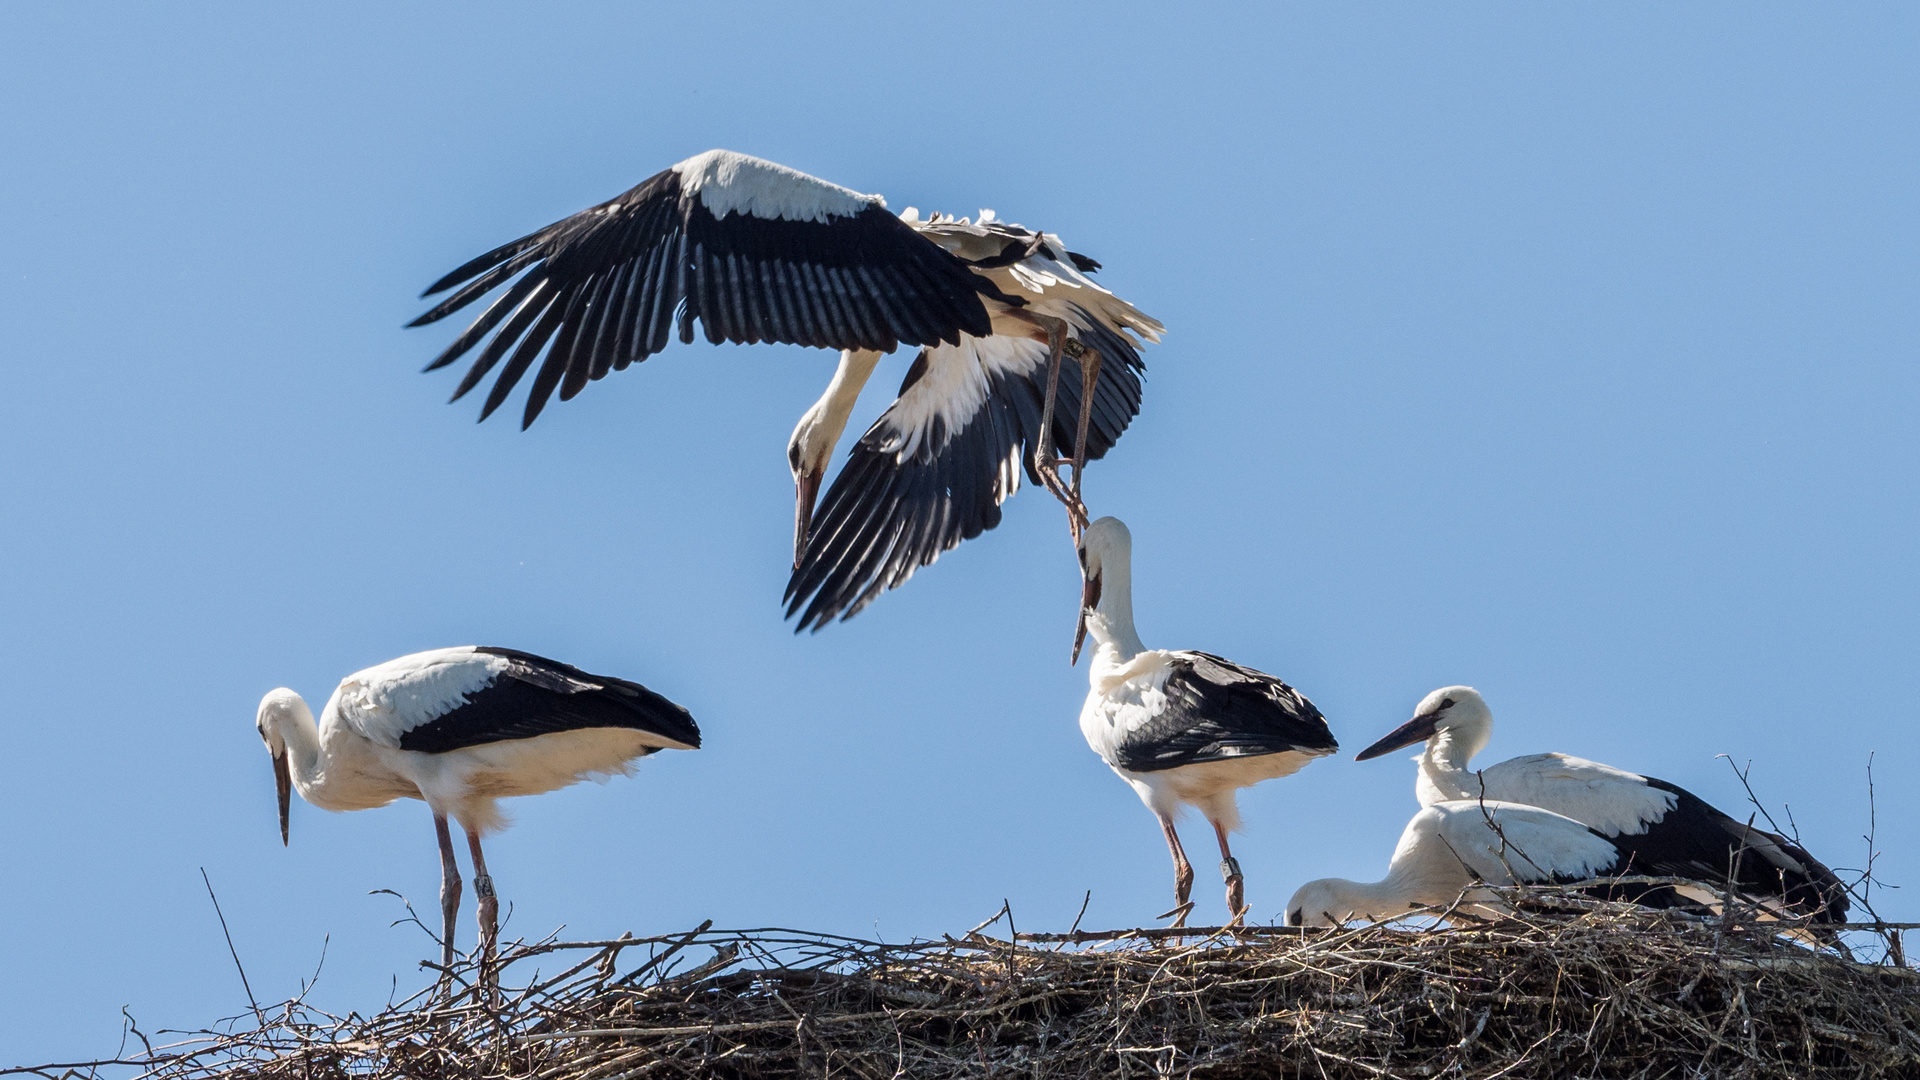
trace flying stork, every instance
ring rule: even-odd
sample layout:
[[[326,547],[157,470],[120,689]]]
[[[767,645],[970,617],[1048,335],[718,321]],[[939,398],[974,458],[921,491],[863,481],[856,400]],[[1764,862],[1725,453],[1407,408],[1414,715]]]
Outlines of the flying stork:
[[[716,149],[671,166],[627,192],[473,259],[428,287],[425,296],[456,290],[409,325],[435,322],[507,286],[426,369],[439,369],[480,348],[452,398],[463,397],[503,361],[480,415],[491,415],[539,358],[521,421],[530,426],[556,390],[565,401],[595,380],[664,349],[673,330],[690,344],[698,320],[709,342],[776,342],[839,349],[841,361],[822,398],[805,413],[789,440],[789,462],[796,485],[795,572],[787,593],[802,628],[849,616],[952,546],[998,524],[999,505],[1018,485],[1014,458],[1067,505],[1075,530],[1086,518],[1078,493],[1083,462],[1103,455],[1139,408],[1139,341],[1157,341],[1165,328],[1091,281],[1096,261],[1068,250],[1058,237],[995,221],[890,214],[884,201],[761,159]],[[810,529],[817,491],[855,400],[881,356],[904,344],[923,348],[897,401],[866,435],[828,497],[829,512],[819,531]],[[1071,491],[1060,479],[1057,448],[1072,443],[1075,474]],[[1075,408],[1077,424],[1055,423],[1056,401]],[[1060,378],[1070,360],[1080,378]]]
[[[1491,800],[1442,800],[1418,811],[1406,827],[1393,854],[1386,878],[1370,884],[1332,877],[1309,882],[1298,889],[1286,905],[1289,926],[1334,926],[1353,920],[1388,920],[1420,907],[1459,905],[1468,915],[1493,916],[1509,911],[1494,894],[1475,885],[1558,884],[1591,883],[1583,893],[1655,907],[1688,907],[1696,898],[1689,890],[1654,884],[1606,881],[1610,878],[1663,875],[1673,870],[1658,854],[1658,843],[1643,835],[1608,837],[1574,819],[1534,806]]]
[[[1091,280],[1099,263],[1066,249],[1059,237],[1001,222],[984,209],[977,222],[938,215],[924,220],[909,206],[901,219],[967,264],[1005,294],[1023,298],[1030,312],[1065,322],[1085,347],[1077,358],[1081,379],[1059,379],[1047,343],[996,322],[996,334],[927,347],[914,359],[896,401],[857,442],[808,528],[816,490],[857,394],[880,354],[845,352],[832,385],[796,428],[789,452],[798,492],[796,542],[805,534],[786,593],[788,616],[801,615],[796,631],[855,616],[885,589],[897,587],[942,553],[1000,523],[1002,503],[1019,489],[1021,472],[1064,498],[1075,535],[1087,519],[1079,495],[1083,471],[1076,466],[1072,490],[1064,493],[1041,455],[1048,446],[1073,445],[1075,461],[1103,458],[1138,412],[1141,395],[1139,341],[1157,342],[1165,328]],[[1078,427],[1069,428],[1065,417],[1078,414]]]
[[[1339,750],[1321,713],[1303,695],[1277,678],[1208,653],[1147,649],[1136,634],[1131,605],[1131,534],[1121,520],[1106,516],[1088,525],[1079,542],[1084,584],[1080,629],[1096,642],[1089,670],[1090,689],[1080,716],[1081,731],[1094,751],[1133,789],[1159,820],[1177,872],[1173,926],[1185,926],[1193,875],[1173,823],[1183,804],[1197,807],[1213,826],[1220,849],[1231,925],[1238,925],[1245,913],[1243,874],[1229,847],[1228,834],[1240,827],[1236,790],[1269,779],[1291,775],[1314,759]],[[1075,661],[1083,637],[1076,632]]]
[[[1415,795],[1423,806],[1445,801],[1486,799],[1534,806],[1572,818],[1612,840],[1632,843],[1638,850],[1660,860],[1667,874],[1734,888],[1748,896],[1821,922],[1844,923],[1849,903],[1844,887],[1832,872],[1791,839],[1739,822],[1675,784],[1560,753],[1521,756],[1475,771],[1468,763],[1491,739],[1493,718],[1482,694],[1468,686],[1448,686],[1424,697],[1410,720],[1356,755],[1364,761],[1422,741]]]
[[[505,826],[496,799],[552,791],[585,778],[629,774],[638,759],[661,749],[698,749],[699,730],[687,710],[635,682],[592,674],[559,662],[513,649],[469,646],[418,652],[351,674],[337,686],[316,723],[307,703],[293,689],[272,689],[261,700],[255,724],[273,759],[283,844],[287,843],[290,788],[312,805],[336,811],[376,808],[400,798],[422,799],[432,810],[442,865],[443,967],[454,963],[454,925],[463,888],[447,823],[452,816],[465,831],[472,860],[483,963],[491,958],[497,932],[497,898],[482,855],[481,837]]]

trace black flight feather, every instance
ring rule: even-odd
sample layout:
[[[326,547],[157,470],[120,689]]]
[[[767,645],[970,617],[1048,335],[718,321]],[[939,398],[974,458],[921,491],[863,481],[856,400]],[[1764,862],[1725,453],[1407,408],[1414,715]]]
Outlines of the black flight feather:
[[[818,221],[764,218],[735,211],[716,219],[699,198],[683,192],[679,175],[669,168],[625,193],[470,260],[432,285],[425,296],[462,287],[409,325],[443,320],[522,273],[429,367],[446,366],[493,335],[462,383],[464,393],[509,354],[513,359],[499,372],[485,414],[498,407],[543,349],[549,349],[529,392],[522,423],[531,423],[557,388],[568,399],[593,379],[648,357],[665,346],[677,314],[681,339],[691,342],[696,321],[711,342],[777,342],[829,348],[891,350],[902,344],[928,346],[991,333],[982,295],[1016,306],[1022,304],[879,205]]]

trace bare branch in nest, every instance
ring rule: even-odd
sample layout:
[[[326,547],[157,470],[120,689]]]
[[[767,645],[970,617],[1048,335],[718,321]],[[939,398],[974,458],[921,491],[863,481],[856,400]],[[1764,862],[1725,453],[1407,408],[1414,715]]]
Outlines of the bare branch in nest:
[[[1178,1076],[1557,1078],[1570,1075],[1811,1077],[1920,1076],[1920,973],[1899,965],[1861,963],[1792,942],[1798,923],[1743,908],[1711,919],[1599,901],[1572,888],[1496,890],[1515,916],[1441,929],[1413,929],[1404,921],[1327,930],[1264,926],[1034,933],[981,934],[896,945],[781,929],[692,932],[576,943],[546,941],[508,946],[499,958],[504,1006],[417,996],[370,1017],[331,1017],[298,1000],[264,1011],[272,1021],[250,1030],[209,1030],[134,1057],[6,1070],[54,1079],[92,1068],[111,1080],[601,1080],[779,1076],[1094,1077],[1146,1072]],[[538,974],[536,957],[576,956],[557,977]],[[1451,909],[1428,909],[1408,917],[1446,919]],[[682,970],[695,946],[710,958]],[[452,973],[473,986],[471,964]]]

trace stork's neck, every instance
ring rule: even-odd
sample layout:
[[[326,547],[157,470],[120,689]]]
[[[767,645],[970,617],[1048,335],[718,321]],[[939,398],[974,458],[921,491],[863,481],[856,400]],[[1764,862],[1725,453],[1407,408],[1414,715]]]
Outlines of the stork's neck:
[[[1414,907],[1433,902],[1421,884],[1396,868],[1379,882],[1359,882],[1337,879],[1326,882],[1333,915],[1371,921],[1398,917]]]
[[[794,438],[801,443],[802,458],[815,469],[824,469],[831,457],[832,451],[842,434],[864,384],[871,376],[883,354],[872,350],[844,350],[835,372],[822,396],[803,416]]]
[[[1101,566],[1101,594],[1096,609],[1087,619],[1087,628],[1096,645],[1090,670],[1091,677],[1098,680],[1104,667],[1109,669],[1123,665],[1146,649],[1136,633],[1131,598],[1130,561],[1114,557]]]
[[[322,761],[323,753],[316,724],[309,710],[303,706],[295,714],[284,717],[277,723],[278,731],[287,748],[289,768],[294,785],[304,800],[318,804],[320,791],[324,788],[325,774]]]
[[[1477,799],[1483,795],[1478,777],[1469,767],[1469,763],[1487,741],[1487,732],[1462,727],[1437,730],[1428,740],[1420,761],[1419,800],[1424,805],[1455,799]]]

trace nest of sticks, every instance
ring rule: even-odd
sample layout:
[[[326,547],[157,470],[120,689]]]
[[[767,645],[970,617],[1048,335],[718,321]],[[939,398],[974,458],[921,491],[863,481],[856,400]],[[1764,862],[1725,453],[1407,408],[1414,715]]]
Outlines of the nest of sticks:
[[[1900,954],[1897,933],[1880,932],[1877,962],[1860,961],[1831,935],[1815,948],[1793,938],[1790,925],[1724,917],[1706,919],[1563,896],[1544,906],[1531,890],[1512,917],[1440,927],[1436,918],[1331,930],[1273,927],[1013,934],[1010,912],[960,937],[894,945],[787,930],[712,931],[598,942],[516,942],[497,961],[498,996],[480,988],[470,964],[445,973],[444,982],[372,1015],[331,1016],[301,1001],[251,1011],[216,1028],[120,1060],[8,1070],[64,1078],[120,1074],[155,1080],[479,1080],[627,1080],[640,1077],[1500,1077],[1920,1077],[1920,975]]]

